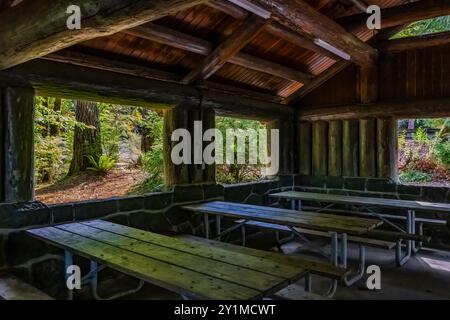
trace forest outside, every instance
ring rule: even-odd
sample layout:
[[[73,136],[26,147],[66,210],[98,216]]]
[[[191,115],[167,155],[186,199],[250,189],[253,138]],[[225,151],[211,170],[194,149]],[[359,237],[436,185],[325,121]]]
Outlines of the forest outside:
[[[416,119],[400,120],[399,123],[398,157],[399,179],[401,183],[421,185],[450,186],[450,118],[441,118],[437,119]]]
[[[154,192],[167,190],[164,181],[163,146],[162,142],[163,122],[163,112],[151,109],[92,102],[37,97],[35,105],[35,165],[36,199],[48,204],[72,202]],[[260,167],[249,165],[219,165],[217,169],[217,182],[222,183],[237,183],[261,179]],[[261,129],[265,127],[257,121],[216,117],[216,127],[224,133],[227,129]]]

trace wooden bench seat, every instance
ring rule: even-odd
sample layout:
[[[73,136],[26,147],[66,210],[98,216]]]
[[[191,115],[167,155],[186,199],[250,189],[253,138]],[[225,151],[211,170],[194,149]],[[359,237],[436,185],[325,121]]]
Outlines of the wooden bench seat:
[[[36,288],[32,286],[13,276],[6,276],[0,278],[0,300],[53,300],[53,298]]]
[[[313,274],[319,275],[333,279],[340,280],[344,279],[346,275],[351,272],[342,268],[333,266],[330,264],[319,261],[306,259],[294,256],[287,256],[282,254],[255,249],[222,242],[215,241],[190,235],[179,235],[177,237],[194,244],[206,244],[215,247],[256,257],[261,259],[274,261],[275,262],[289,265],[300,268],[304,268],[308,270]]]
[[[396,242],[376,239],[364,238],[366,237],[353,236],[349,235],[347,239],[351,242],[373,247],[390,250],[396,246]],[[244,223],[247,225],[270,230],[285,232],[291,232],[288,227],[283,226],[274,224],[260,222],[254,221],[249,221]],[[330,234],[327,232],[312,230],[301,228],[293,228],[301,234],[320,237],[330,237]]]

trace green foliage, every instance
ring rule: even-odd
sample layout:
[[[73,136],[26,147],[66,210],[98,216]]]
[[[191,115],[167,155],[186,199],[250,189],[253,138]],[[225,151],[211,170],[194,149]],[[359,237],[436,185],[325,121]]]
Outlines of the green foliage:
[[[116,160],[108,155],[104,154],[98,157],[92,156],[94,155],[89,155],[87,156],[88,160],[91,165],[88,169],[96,172],[100,174],[105,174],[111,170],[116,164]]]
[[[416,140],[420,142],[428,142],[429,140],[427,132],[427,130],[421,127],[419,127],[416,132]]]
[[[438,17],[430,19],[419,21],[411,24],[406,28],[392,37],[393,39],[416,36],[421,35],[433,33],[446,31],[450,30],[450,16],[441,16],[443,17]]]
[[[260,165],[234,164],[225,164],[221,165],[216,165],[216,180],[220,183],[229,184],[253,181],[261,179],[261,175],[260,170],[262,166]],[[223,150],[225,151],[226,141],[226,130],[229,129],[244,129],[242,130],[252,129],[257,132],[261,129],[265,129],[264,125],[258,121],[223,117],[216,117],[216,128],[222,132],[224,146]],[[246,159],[248,159],[249,151],[248,140],[246,143]],[[237,146],[235,140],[233,147],[235,154],[237,151]]]
[[[399,177],[401,182],[406,183],[428,182],[432,182],[432,178],[431,174],[423,172],[417,170],[409,169],[411,170],[406,170],[400,173]]]
[[[434,154],[438,161],[447,166],[449,166],[450,164],[450,142],[448,141],[443,141],[436,143],[434,147]]]

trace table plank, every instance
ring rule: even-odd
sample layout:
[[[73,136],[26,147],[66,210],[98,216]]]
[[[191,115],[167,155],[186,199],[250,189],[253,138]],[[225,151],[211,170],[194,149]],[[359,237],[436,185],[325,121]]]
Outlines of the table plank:
[[[354,217],[349,217],[337,216],[326,214],[322,214],[300,215],[298,211],[258,206],[244,205],[218,201],[184,206],[181,208],[195,212],[205,213],[243,219],[266,222],[282,225],[307,228],[315,230],[332,231],[361,235],[377,227],[383,223],[379,220]]]
[[[53,227],[28,230],[27,233],[36,237],[47,241],[62,248],[69,249],[74,253],[89,259],[92,259],[104,265],[129,275],[143,280],[174,292],[181,294],[189,294],[201,299],[219,299],[230,300],[237,299],[241,300],[256,299],[262,297],[262,292],[213,277],[212,277],[167,263],[155,260],[148,257],[93,240]]]
[[[256,257],[245,254],[238,251],[232,252],[213,247],[211,245],[199,244],[193,245],[190,243],[174,238],[129,227],[100,220],[82,222],[82,224],[128,237],[153,244],[210,259],[211,261],[224,262],[233,265],[254,270],[268,274],[285,278],[290,280],[290,282],[294,282],[303,276],[307,270],[303,265],[293,265],[280,262],[275,262],[264,257]]]
[[[350,196],[307,192],[291,191],[271,194],[270,197],[294,200],[314,201],[342,204],[366,205],[400,209],[407,209],[423,211],[430,211],[450,214],[450,204],[426,202],[424,201],[399,200],[395,199],[380,198],[357,196]]]
[[[104,243],[163,262],[220,279],[230,282],[248,287],[263,292],[275,292],[288,285],[288,279],[283,277],[266,274],[253,269],[249,269],[195,255],[185,252],[161,246],[131,238],[110,232],[77,223],[73,223],[55,227],[93,240]]]

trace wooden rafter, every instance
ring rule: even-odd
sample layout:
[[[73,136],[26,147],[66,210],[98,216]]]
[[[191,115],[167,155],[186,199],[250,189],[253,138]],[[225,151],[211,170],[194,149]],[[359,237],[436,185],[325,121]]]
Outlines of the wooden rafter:
[[[353,35],[349,33],[341,26],[329,18],[317,11],[308,4],[301,0],[248,0],[253,3],[261,6],[273,13],[273,19],[276,19],[279,23],[296,31],[304,31],[338,49],[350,55],[351,61],[361,66],[368,66],[376,62],[377,58],[377,50],[376,50]]]
[[[152,1],[142,0],[124,0],[120,1],[110,0],[95,2],[88,0],[77,1],[77,5],[81,7],[81,28],[73,30],[67,29],[67,8],[73,4],[73,0],[62,0],[57,2],[50,0],[35,0],[24,2],[17,6],[9,8],[0,13],[0,70],[5,69],[32,59],[37,58],[87,40],[116,33],[188,8],[205,2],[207,0],[190,0],[186,1],[174,0],[156,0]]]
[[[190,72],[182,81],[182,83],[189,84],[194,82],[199,79],[207,79],[223,66],[227,61],[235,55],[258,35],[266,25],[267,21],[255,15],[252,15],[243,23],[241,27],[222,43],[209,55],[205,59],[200,66]]]
[[[311,51],[331,58],[335,60],[340,60],[340,57],[316,45],[311,36],[304,32],[295,32],[290,29],[283,26],[276,22],[273,21],[267,25],[264,31],[300,47],[302,47]],[[223,0],[210,0],[207,5],[217,10],[221,11],[238,20],[245,20],[248,16],[248,12],[230,2]]]
[[[203,39],[191,36],[172,29],[154,24],[142,26],[124,31],[126,33],[137,37],[146,39],[191,52],[206,56],[210,55],[213,50],[213,45],[209,42]],[[311,79],[312,75],[266,60],[262,59],[243,53],[237,53],[236,55],[228,59],[228,62],[237,65],[276,76],[286,79],[302,83]]]
[[[450,2],[446,0],[428,0],[426,1],[419,1],[382,9],[381,29],[382,29],[406,24],[421,20],[423,20],[450,14]],[[354,33],[359,31],[366,26],[367,17],[367,13],[363,13],[341,18],[337,20],[338,23],[346,28],[350,32]]]
[[[411,37],[384,41],[377,44],[377,48],[384,51],[397,51],[410,50],[421,49],[434,46],[444,45],[450,43],[450,31],[437,33],[413,37]]]

